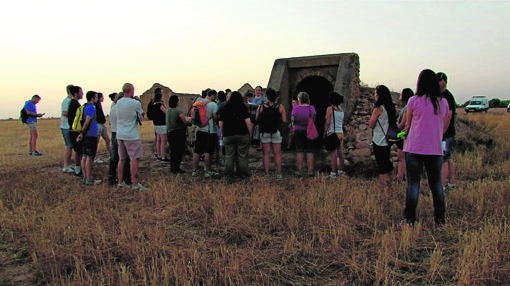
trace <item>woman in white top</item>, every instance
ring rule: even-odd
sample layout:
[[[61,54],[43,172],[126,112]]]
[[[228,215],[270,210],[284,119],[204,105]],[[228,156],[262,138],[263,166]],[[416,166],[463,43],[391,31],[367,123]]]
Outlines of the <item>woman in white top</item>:
[[[329,95],[329,98],[331,105],[326,109],[325,124],[324,123],[325,128],[324,133],[326,136],[335,133],[339,140],[339,144],[337,148],[331,151],[330,160],[331,174],[330,172],[329,178],[335,178],[343,173],[344,161],[344,145],[343,143],[344,139],[343,128],[344,112],[341,105],[344,101],[342,96],[336,92],[332,91]]]
[[[391,144],[386,141],[386,136],[389,126],[396,126],[396,110],[389,90],[385,85],[380,85],[375,88],[374,97],[376,101],[374,109],[368,124],[369,127],[373,129],[373,134],[372,143],[378,169],[380,185],[381,185],[381,189],[392,186],[391,185],[393,166],[390,157]]]

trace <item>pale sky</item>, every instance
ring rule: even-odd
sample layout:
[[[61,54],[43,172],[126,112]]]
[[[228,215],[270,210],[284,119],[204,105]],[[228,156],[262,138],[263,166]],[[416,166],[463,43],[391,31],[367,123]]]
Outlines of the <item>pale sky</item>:
[[[446,72],[449,78],[448,87],[456,97],[458,103],[463,103],[474,95],[485,95],[489,98],[510,99],[505,82],[510,74],[509,58],[510,44],[510,1],[397,1],[283,0],[165,0],[123,1],[117,0],[1,0],[0,21],[0,93],[2,100],[0,107],[0,118],[17,118],[24,102],[34,94],[39,94],[43,99],[37,106],[39,111],[51,116],[59,116],[61,102],[65,95],[65,85],[70,84],[80,85],[84,91],[93,90],[106,94],[119,91],[124,81],[135,84],[136,94],[140,94],[157,82],[183,93],[198,93],[208,87],[218,89],[239,89],[244,83],[267,86],[274,60],[280,58],[353,52],[360,56],[360,80],[371,86],[383,83],[396,92],[410,86],[414,91],[418,74],[424,67]]]

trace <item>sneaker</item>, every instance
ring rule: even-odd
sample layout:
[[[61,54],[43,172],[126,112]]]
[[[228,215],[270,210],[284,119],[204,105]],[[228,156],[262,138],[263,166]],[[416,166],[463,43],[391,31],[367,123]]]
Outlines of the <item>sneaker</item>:
[[[128,186],[123,180],[121,183],[117,184],[117,188],[123,188],[128,187]]]
[[[70,166],[66,166],[68,167],[64,167],[62,170],[63,173],[74,173],[74,169]]]
[[[446,188],[448,189],[452,189],[456,188],[456,185],[452,183],[447,183]]]
[[[74,176],[75,176],[79,177],[83,175],[82,174],[81,167],[78,167],[78,166],[74,168]]]
[[[93,161],[93,163],[100,164],[104,163],[104,161],[100,158],[99,157],[97,158]]]
[[[98,185],[102,183],[102,180],[96,179],[86,179],[86,180],[85,184],[88,185]]]
[[[148,188],[144,187],[142,184],[138,183],[137,185],[132,187],[133,190],[139,192],[143,192],[148,191]]]
[[[204,176],[206,177],[204,178],[210,178],[214,177],[219,176],[219,173],[216,172],[211,170],[211,171],[206,172]]]
[[[200,173],[200,170],[196,169],[197,170],[193,170],[192,175],[192,177],[196,177],[200,175],[201,171]]]
[[[36,150],[37,151],[29,152],[29,155],[34,156],[42,156],[43,154]]]
[[[276,177],[277,180],[283,180],[283,174],[277,174]]]
[[[342,170],[337,170],[337,176],[340,176],[344,174],[344,171]]]
[[[337,176],[337,172],[331,172],[328,176],[329,179],[332,179],[337,178],[338,174]]]
[[[271,180],[271,175],[267,174],[264,174],[263,177],[263,179],[268,181]]]
[[[158,162],[162,164],[169,164],[170,162],[170,160],[169,159],[165,157],[160,157],[162,158],[158,159]]]
[[[399,228],[402,229],[406,227],[412,227],[413,225],[413,224],[410,220],[406,219],[402,219],[399,223]]]
[[[302,177],[302,173],[298,171],[295,171],[294,173],[294,177],[295,176],[299,178]]]

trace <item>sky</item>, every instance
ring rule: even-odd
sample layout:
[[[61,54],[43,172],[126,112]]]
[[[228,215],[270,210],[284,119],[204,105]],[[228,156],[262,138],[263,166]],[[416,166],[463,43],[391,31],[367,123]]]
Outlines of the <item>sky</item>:
[[[407,86],[415,90],[417,75],[425,67],[448,74],[448,87],[456,97],[457,102],[462,104],[474,95],[485,95],[489,98],[510,99],[505,83],[510,72],[509,52],[510,48],[510,1],[382,1],[300,0],[142,0],[29,0],[3,1],[0,13],[0,98],[0,118],[18,118],[20,107],[35,93],[43,98],[36,108],[48,116],[58,117],[67,84],[80,85],[84,91],[93,90],[107,94],[120,91],[124,82],[134,83],[136,94],[141,94],[157,82],[169,87],[179,93],[200,93],[204,88],[227,89],[238,89],[244,84],[267,86],[274,60],[282,58],[353,52],[360,56],[360,82],[373,86],[383,84],[398,92]],[[109,98],[103,104],[109,105]]]

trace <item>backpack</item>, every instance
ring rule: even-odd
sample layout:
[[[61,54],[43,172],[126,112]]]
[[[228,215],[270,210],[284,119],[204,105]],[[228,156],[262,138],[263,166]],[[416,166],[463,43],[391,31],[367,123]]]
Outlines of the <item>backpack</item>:
[[[20,119],[24,124],[27,123],[28,118],[29,118],[28,114],[25,109],[24,106],[20,111]]]
[[[281,114],[279,109],[280,105],[278,104],[274,104],[270,106],[261,105],[261,111],[259,117],[258,123],[260,126],[260,132],[265,133],[269,133],[273,134],[278,131],[282,123]]]
[[[81,132],[83,128],[83,125],[85,121],[85,118],[83,117],[85,106],[88,104],[86,103],[77,108],[75,116],[71,128],[71,130],[77,132]]]
[[[192,122],[194,126],[195,125],[199,127],[203,127],[207,126],[209,119],[207,116],[207,103],[203,101],[198,101],[194,103],[193,104],[193,118]]]

